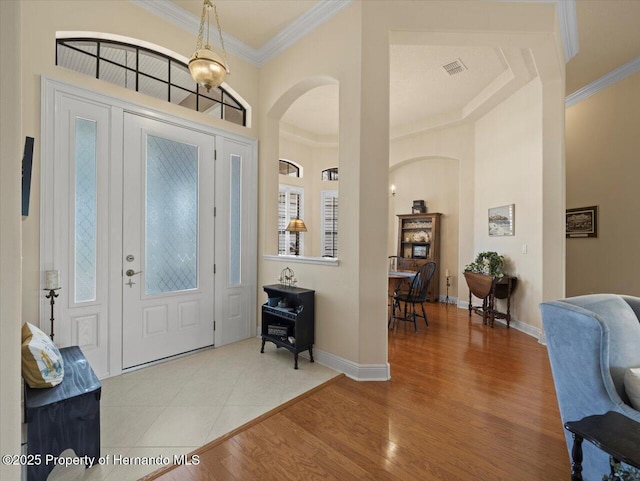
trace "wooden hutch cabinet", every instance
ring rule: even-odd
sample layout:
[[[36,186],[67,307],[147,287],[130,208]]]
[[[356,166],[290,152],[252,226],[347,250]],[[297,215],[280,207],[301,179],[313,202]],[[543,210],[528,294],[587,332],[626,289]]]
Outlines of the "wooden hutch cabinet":
[[[398,269],[403,270],[417,271],[425,262],[432,261],[436,263],[436,270],[428,288],[427,299],[432,302],[437,302],[439,298],[440,247],[440,218],[442,214],[438,213],[425,214],[414,214],[398,215]]]

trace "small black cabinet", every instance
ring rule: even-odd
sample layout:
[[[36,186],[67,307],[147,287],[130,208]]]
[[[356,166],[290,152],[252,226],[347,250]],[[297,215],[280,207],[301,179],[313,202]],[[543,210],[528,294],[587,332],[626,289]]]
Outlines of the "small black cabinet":
[[[261,353],[264,353],[264,347],[267,340],[279,347],[283,347],[294,353],[294,368],[298,370],[298,353],[309,350],[310,361],[314,363],[312,348],[314,341],[314,297],[315,291],[301,288],[278,285],[262,286],[270,301],[262,305],[262,323],[261,328],[262,340]]]

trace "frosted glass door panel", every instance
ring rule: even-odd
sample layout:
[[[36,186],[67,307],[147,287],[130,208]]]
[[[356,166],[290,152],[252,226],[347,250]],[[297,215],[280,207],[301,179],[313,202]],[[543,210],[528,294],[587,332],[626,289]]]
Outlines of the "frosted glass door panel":
[[[96,297],[96,264],[97,206],[96,157],[97,129],[95,121],[77,117],[75,125],[75,285],[74,294],[75,302],[95,301]]]
[[[197,146],[148,135],[146,146],[145,239],[145,295],[151,295],[198,288],[198,150]]]
[[[237,155],[231,155],[230,176],[230,212],[229,225],[230,229],[229,248],[229,285],[237,285],[241,284],[241,200],[242,196],[241,187],[242,158]]]

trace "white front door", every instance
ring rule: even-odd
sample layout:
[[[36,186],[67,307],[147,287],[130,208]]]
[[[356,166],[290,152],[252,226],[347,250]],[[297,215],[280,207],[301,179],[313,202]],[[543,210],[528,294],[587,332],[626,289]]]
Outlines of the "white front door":
[[[124,113],[124,124],[122,301],[123,305],[123,369],[128,368],[214,344],[214,159],[215,137],[210,135],[132,114]]]

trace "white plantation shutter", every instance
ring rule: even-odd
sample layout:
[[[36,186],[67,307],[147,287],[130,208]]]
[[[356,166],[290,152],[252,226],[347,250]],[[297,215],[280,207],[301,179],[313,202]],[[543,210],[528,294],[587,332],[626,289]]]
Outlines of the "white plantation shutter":
[[[285,230],[291,219],[298,218],[304,218],[303,209],[304,189],[293,187],[285,185],[280,185],[279,190],[278,215],[278,255],[291,255],[295,254],[296,237],[299,237],[299,254],[303,256],[303,237],[298,233],[292,233]]]
[[[338,245],[338,191],[322,191],[321,196],[321,217],[322,221],[321,232],[321,255],[324,257],[337,257]]]

